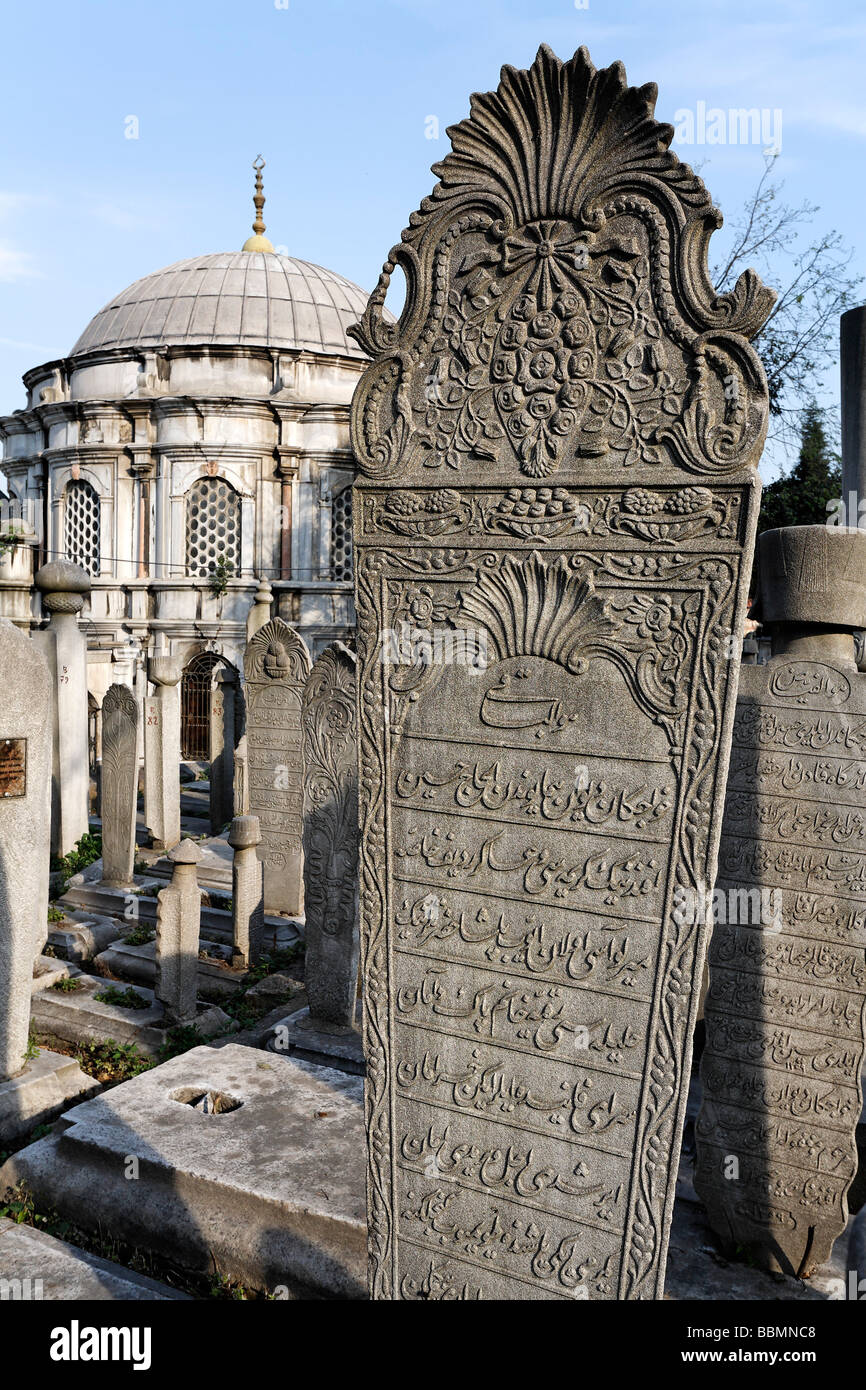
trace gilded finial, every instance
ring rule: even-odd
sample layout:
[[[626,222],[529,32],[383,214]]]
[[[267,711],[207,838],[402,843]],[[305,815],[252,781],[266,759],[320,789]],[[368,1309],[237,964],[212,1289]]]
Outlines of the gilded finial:
[[[274,247],[270,240],[264,236],[266,225],[263,220],[262,215],[265,199],[263,191],[262,171],[265,166],[265,162],[259,154],[252,164],[256,174],[255,185],[255,191],[253,199],[256,211],[256,216],[252,226],[254,235],[247,239],[242,248],[246,252],[261,252],[274,253]]]

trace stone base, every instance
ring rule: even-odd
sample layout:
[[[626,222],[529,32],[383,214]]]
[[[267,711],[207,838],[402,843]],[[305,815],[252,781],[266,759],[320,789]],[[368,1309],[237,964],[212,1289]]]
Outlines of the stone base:
[[[81,1070],[75,1059],[43,1049],[37,1057],[29,1061],[18,1076],[0,1083],[0,1148],[16,1143],[39,1125],[51,1122],[73,1101],[87,1098],[100,1092],[100,1085]]]
[[[94,967],[101,973],[111,974],[121,980],[152,988],[156,973],[156,949],[155,941],[137,946],[128,945],[122,938],[115,940],[95,958]],[[246,972],[228,968],[200,959],[197,970],[199,994],[211,998],[215,996],[232,997],[240,987]],[[230,948],[202,939],[198,948],[225,955],[227,966],[231,965]]]
[[[366,1074],[360,1025],[359,1011],[354,1028],[339,1028],[313,1018],[307,1007],[280,1020],[271,1030],[266,1046],[269,1051],[284,1055],[288,1052],[292,1057],[330,1067],[349,1074],[360,1076]]]
[[[232,1044],[216,1048],[199,1047],[106,1092],[63,1116],[64,1129],[15,1154],[0,1171],[0,1189],[24,1181],[37,1199],[88,1229],[101,1228],[196,1271],[220,1270],[252,1287],[285,1296],[365,1298],[366,1267],[363,1088],[357,1078]],[[204,1113],[195,1103],[213,1092],[231,1109]],[[128,1180],[130,1157],[139,1158],[138,1180]]]
[[[80,965],[86,964],[118,936],[118,922],[106,916],[95,916],[80,920],[69,918],[48,932],[47,941],[58,958]]]
[[[167,1023],[163,1006],[154,996],[151,990],[138,986],[128,986],[148,1001],[146,1009],[130,1009],[97,1000],[94,996],[106,990],[113,982],[80,974],[81,988],[75,992],[65,993],[48,989],[34,995],[31,1016],[33,1026],[37,1030],[73,1043],[95,1040],[137,1044],[142,1053],[155,1057],[166,1041],[167,1034],[174,1025]],[[208,1038],[224,1031],[235,1031],[238,1025],[216,1006],[200,1004],[195,1024],[202,1038]]]
[[[116,1301],[120,1300],[191,1301],[191,1296],[80,1249],[27,1225],[0,1218],[0,1280],[21,1282],[21,1299],[47,1301]]]

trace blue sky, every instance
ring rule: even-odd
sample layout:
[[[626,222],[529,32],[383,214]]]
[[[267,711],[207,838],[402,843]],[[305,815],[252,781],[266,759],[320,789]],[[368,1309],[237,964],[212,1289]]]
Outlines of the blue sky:
[[[389,249],[433,181],[428,166],[447,151],[446,126],[467,114],[469,92],[495,86],[501,64],[528,65],[543,40],[565,58],[585,42],[597,67],[621,58],[633,83],[658,82],[660,119],[697,106],[780,108],[784,120],[780,172],[790,201],[807,198],[821,206],[815,228],[838,230],[855,250],[855,270],[866,275],[863,158],[866,147],[866,10],[854,0],[724,0],[591,0],[581,9],[571,0],[138,0],[136,5],[115,0],[40,0],[37,5],[4,7],[4,135],[0,163],[0,413],[23,405],[22,371],[67,352],[91,316],[125,285],[158,267],[189,256],[241,247],[252,219],[250,162],[260,151],[264,155],[267,232],[278,248],[332,268],[371,289]],[[735,213],[761,173],[760,145],[675,146],[688,162],[696,163],[722,212]],[[431,115],[439,121],[440,139],[427,139]],[[131,116],[138,120],[138,139],[124,138]],[[827,381],[828,400],[837,389],[833,373]]]

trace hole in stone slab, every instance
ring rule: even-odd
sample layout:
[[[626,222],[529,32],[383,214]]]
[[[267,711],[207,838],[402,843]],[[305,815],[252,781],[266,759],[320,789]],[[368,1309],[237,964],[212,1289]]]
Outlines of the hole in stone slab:
[[[203,1090],[199,1088],[185,1087],[170,1093],[170,1099],[181,1104],[185,1104],[202,1113],[216,1115],[228,1113],[241,1108],[244,1102],[226,1093],[214,1090]]]

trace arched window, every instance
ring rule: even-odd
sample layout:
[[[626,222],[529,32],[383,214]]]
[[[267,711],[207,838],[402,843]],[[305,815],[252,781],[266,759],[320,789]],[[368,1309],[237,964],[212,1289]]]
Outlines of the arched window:
[[[331,578],[340,581],[348,581],[352,579],[352,485],[347,485],[333,497],[331,505]]]
[[[241,522],[240,499],[233,487],[221,478],[201,478],[194,483],[187,494],[186,507],[186,561],[187,575],[194,577],[207,577],[216,563],[221,557],[232,566],[232,572],[235,576],[239,574],[241,555]]]
[[[83,568],[91,576],[98,576],[100,565],[100,508],[98,496],[92,485],[84,479],[72,479],[66,486],[64,496],[64,550],[67,559]]]
[[[182,673],[181,690],[181,758],[199,761],[210,761],[210,696],[214,668],[222,664],[220,656],[214,653],[208,652],[196,656],[190,661]]]

